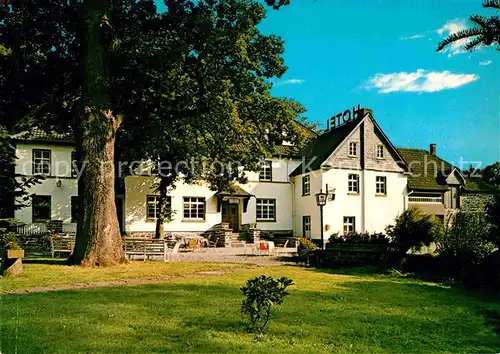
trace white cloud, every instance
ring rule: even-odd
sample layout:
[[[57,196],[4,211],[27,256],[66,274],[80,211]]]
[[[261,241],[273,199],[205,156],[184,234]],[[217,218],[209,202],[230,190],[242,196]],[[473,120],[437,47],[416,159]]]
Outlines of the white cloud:
[[[437,34],[438,34],[444,38],[467,28],[466,21],[458,19],[448,21],[444,26],[436,30]],[[465,53],[464,46],[470,39],[463,39],[452,43],[442,50],[443,52],[447,52],[449,57],[453,56],[458,54]]]
[[[423,34],[414,34],[416,35],[407,36],[403,36],[398,39],[402,40],[411,40],[424,38],[426,36]]]
[[[480,61],[479,64],[481,66],[487,66],[491,64],[492,64],[492,60],[488,60],[484,61]]]
[[[304,84],[305,80],[297,79],[290,79],[288,80],[287,80],[275,82],[274,86],[292,85]]]
[[[416,72],[398,72],[387,74],[377,74],[369,79],[365,88],[371,89],[373,88],[378,89],[379,93],[404,92],[437,92],[443,90],[456,88],[478,80],[479,76],[472,74],[455,74],[448,71],[443,71],[439,72],[435,71],[430,72],[419,68]]]

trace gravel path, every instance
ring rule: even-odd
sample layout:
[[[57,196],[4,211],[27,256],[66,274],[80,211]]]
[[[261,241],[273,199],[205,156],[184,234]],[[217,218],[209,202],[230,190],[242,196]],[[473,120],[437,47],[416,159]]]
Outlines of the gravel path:
[[[224,252],[193,252],[189,253],[179,253],[179,261],[195,262],[234,263],[239,263],[252,264],[261,266],[280,265],[289,264],[293,263],[290,255],[276,256],[266,256],[238,254],[238,252],[234,253]]]

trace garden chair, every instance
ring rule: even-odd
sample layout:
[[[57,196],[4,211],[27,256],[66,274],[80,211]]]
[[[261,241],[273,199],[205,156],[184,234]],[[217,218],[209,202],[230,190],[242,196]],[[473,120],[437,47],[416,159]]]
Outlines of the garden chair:
[[[181,245],[181,241],[177,241],[172,249],[168,249],[166,253],[166,261],[174,260],[175,258],[176,256],[178,261],[180,260],[179,251]]]
[[[289,241],[290,240],[286,240],[286,242],[284,243],[282,247],[274,247],[273,250],[273,255],[277,255],[280,251],[281,250],[285,251],[288,245]]]
[[[210,241],[210,238],[208,242],[208,247],[212,248],[216,248],[217,246],[218,240],[219,242],[219,237],[215,238],[215,241],[211,242],[213,241]]]

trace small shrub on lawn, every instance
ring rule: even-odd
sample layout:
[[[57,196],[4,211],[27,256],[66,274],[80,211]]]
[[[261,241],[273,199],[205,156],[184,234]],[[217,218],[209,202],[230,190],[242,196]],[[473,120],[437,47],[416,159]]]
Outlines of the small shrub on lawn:
[[[301,238],[299,241],[298,250],[299,257],[306,258],[310,255],[312,251],[313,251],[319,248],[318,247],[314,242],[310,240],[305,238]]]
[[[291,279],[284,277],[278,279],[268,276],[262,275],[257,277],[252,278],[247,281],[246,286],[242,287],[241,290],[245,298],[242,303],[241,312],[244,315],[248,315],[250,319],[250,323],[253,330],[260,332],[265,328],[269,320],[272,305],[281,305],[285,296],[289,294],[286,290],[288,286],[293,285],[293,281]]]

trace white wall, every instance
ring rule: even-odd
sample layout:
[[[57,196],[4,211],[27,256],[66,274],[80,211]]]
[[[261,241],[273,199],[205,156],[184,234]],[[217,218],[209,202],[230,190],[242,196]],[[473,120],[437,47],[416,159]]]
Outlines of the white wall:
[[[257,228],[264,230],[293,230],[293,187],[288,181],[288,174],[296,168],[301,161],[295,160],[284,160],[272,159],[273,171],[273,182],[258,182],[258,173],[251,172],[247,173],[249,183],[240,186],[255,197],[250,198],[246,213],[243,212],[243,204],[240,202],[240,218],[241,224],[256,223],[256,198],[276,198],[276,221],[257,222]],[[185,184],[180,180],[169,194],[172,199],[172,209],[176,211],[171,222],[165,224],[165,231],[205,231],[222,222],[222,215],[217,210],[217,196],[205,184],[195,185]],[[125,180],[125,231],[130,232],[154,232],[156,223],[146,220],[146,195],[156,195],[154,184],[156,178],[148,176],[128,176]],[[183,197],[206,197],[206,221],[183,221]]]
[[[320,220],[319,209],[316,205],[314,194],[319,191],[321,185],[324,190],[326,183],[330,189],[335,187],[335,200],[327,202],[324,208],[324,227],[330,230],[324,232],[325,241],[332,234],[338,232],[343,234],[343,217],[355,217],[356,232],[383,232],[388,224],[393,223],[395,218],[404,210],[407,179],[405,175],[398,173],[387,172],[334,169],[322,173],[322,177],[311,177],[311,197],[301,197],[301,176],[295,177],[297,187],[295,193],[297,200],[297,216],[295,224],[295,232],[302,233],[302,215],[311,215],[312,231],[312,238],[320,239]],[[352,173],[360,174],[360,195],[348,195],[348,175]],[[376,196],[375,189],[375,182],[376,176],[385,176],[387,180],[387,196]]]
[[[295,170],[297,166],[301,163],[301,160],[295,159],[285,159],[287,158],[281,159],[274,158],[272,159],[267,159],[272,161],[272,169],[273,167],[272,176],[272,182],[287,182],[288,184],[289,178],[289,174]],[[249,182],[259,182],[259,172],[245,172]],[[260,182],[263,183],[272,183],[270,182]]]
[[[52,163],[51,170],[51,175],[46,177],[41,183],[32,187],[27,191],[31,194],[46,195],[51,195],[51,220],[61,220],[65,223],[71,223],[71,196],[78,196],[77,183],[77,179],[71,177],[71,171],[70,167],[71,159],[71,153],[75,147],[49,144],[24,144],[19,143],[16,147],[16,155],[18,158],[15,169],[16,173],[28,176],[32,176],[32,149],[46,149],[51,150]],[[15,211],[15,218],[24,223],[28,224],[32,222],[32,208],[29,206],[22,209]],[[58,179],[61,183],[61,187],[55,186]]]
[[[247,209],[247,213],[242,214],[242,224],[253,223],[257,222],[257,228],[263,230],[292,230],[293,226],[292,222],[293,218],[293,186],[287,182],[282,183],[260,182],[251,182],[240,186],[255,197],[250,198]],[[276,199],[276,221],[256,222],[256,199],[261,198]]]
[[[32,149],[45,149],[51,151],[51,172],[50,176],[55,177],[67,177],[71,178],[71,153],[75,148],[71,146],[52,144],[41,144],[33,143],[29,144],[25,143],[17,143],[16,148],[16,156],[17,158],[15,171],[17,173],[29,176],[33,174],[32,167]]]
[[[221,215],[217,210],[217,198],[211,190],[205,186],[197,185],[189,185],[182,183],[177,183],[175,189],[169,194],[171,197],[172,209],[175,213],[171,222],[165,224],[165,231],[205,231],[217,224],[221,223]],[[154,232],[156,225],[155,221],[146,221],[146,203],[147,195],[156,195],[154,184],[156,179],[148,176],[129,176],[125,178],[125,232]],[[206,205],[206,217],[204,221],[183,221],[183,197],[205,197]]]
[[[371,171],[365,171],[366,177],[366,185],[365,189],[366,195],[366,230],[372,232],[384,232],[387,225],[394,223],[396,217],[405,210],[405,200],[407,184],[407,178],[404,174],[387,172]],[[376,196],[376,186],[375,184],[376,176],[385,176],[387,180],[387,196]]]
[[[356,231],[361,232],[362,218],[362,197],[363,193],[361,176],[363,172],[360,170],[333,169],[323,173],[323,185],[328,184],[329,188],[335,188],[335,200],[327,202],[326,206],[324,208],[324,224],[329,226],[329,231],[325,232],[325,239],[327,240],[330,235],[336,232],[343,233],[343,220],[344,216],[355,217]],[[348,195],[348,175],[352,173],[360,175],[360,193],[357,195]]]
[[[321,231],[320,222],[320,215],[319,208],[316,203],[315,195],[319,192],[322,187],[322,173],[319,171],[314,171],[308,174],[304,174],[293,177],[294,187],[294,202],[295,206],[294,227],[294,236],[299,237],[303,237],[303,229],[302,220],[303,216],[311,216],[311,237],[319,240]],[[310,175],[310,195],[304,196],[302,194],[302,178],[306,175]]]

